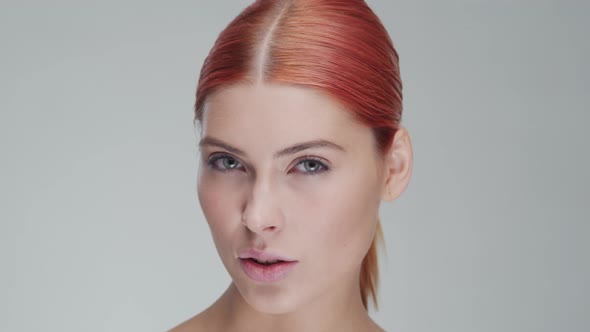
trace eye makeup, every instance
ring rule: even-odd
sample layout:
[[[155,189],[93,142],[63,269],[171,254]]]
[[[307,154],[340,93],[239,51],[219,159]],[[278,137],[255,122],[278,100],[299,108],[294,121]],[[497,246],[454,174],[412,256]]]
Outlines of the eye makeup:
[[[296,160],[294,166],[290,168],[287,174],[293,173],[293,172],[307,176],[312,176],[324,173],[330,170],[327,162],[322,158],[307,155]],[[236,170],[243,170],[244,167],[238,158],[232,156],[226,153],[212,153],[206,162],[208,167],[216,171],[223,172],[230,172]],[[292,171],[294,169],[297,171]]]

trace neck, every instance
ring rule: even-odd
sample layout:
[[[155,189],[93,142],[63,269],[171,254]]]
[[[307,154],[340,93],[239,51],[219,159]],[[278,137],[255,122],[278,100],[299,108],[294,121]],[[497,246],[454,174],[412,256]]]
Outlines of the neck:
[[[344,287],[340,286],[340,290],[329,290],[323,295],[304,305],[296,311],[282,314],[268,314],[257,311],[246,302],[235,285],[231,283],[225,292],[213,306],[214,311],[218,313],[217,317],[223,320],[222,324],[214,324],[222,327],[222,331],[255,331],[259,332],[272,331],[282,331],[286,332],[297,331],[307,331],[311,332],[328,331],[383,331],[372,321],[362,303],[358,278],[356,282],[350,283]]]

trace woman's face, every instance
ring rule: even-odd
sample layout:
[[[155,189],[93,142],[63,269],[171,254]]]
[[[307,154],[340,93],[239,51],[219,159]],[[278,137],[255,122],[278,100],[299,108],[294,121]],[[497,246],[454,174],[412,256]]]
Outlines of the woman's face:
[[[382,156],[376,151],[372,130],[359,123],[335,101],[320,93],[297,87],[264,84],[266,85],[240,85],[227,87],[210,96],[204,111],[201,140],[201,161],[198,180],[198,196],[218,252],[224,265],[244,299],[258,311],[270,313],[285,313],[295,310],[321,296],[357,285],[361,263],[372,241],[376,225],[384,178]],[[282,279],[275,281],[255,281],[243,270],[239,254],[247,248],[255,248],[297,261]]]

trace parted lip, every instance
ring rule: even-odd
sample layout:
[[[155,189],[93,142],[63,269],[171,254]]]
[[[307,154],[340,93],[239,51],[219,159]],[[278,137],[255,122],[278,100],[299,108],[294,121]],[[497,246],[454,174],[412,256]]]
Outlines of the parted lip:
[[[273,253],[269,251],[265,251],[253,248],[247,248],[239,251],[239,259],[247,259],[252,258],[258,261],[264,262],[265,261],[273,261],[278,260],[290,262],[297,261],[283,255]]]

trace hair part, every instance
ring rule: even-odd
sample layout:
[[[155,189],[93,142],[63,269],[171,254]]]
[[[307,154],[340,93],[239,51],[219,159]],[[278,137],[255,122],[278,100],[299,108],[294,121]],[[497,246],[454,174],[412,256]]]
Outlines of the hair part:
[[[244,10],[222,31],[204,62],[200,75],[196,93],[195,112],[195,121],[202,121],[205,100],[219,88],[241,83],[259,84],[268,82],[310,88],[323,92],[338,101],[361,122],[372,129],[378,151],[384,153],[388,150],[399,127],[402,113],[402,84],[399,71],[399,58],[388,33],[379,19],[363,0],[258,0]],[[377,244],[384,241],[381,225],[378,220],[375,236],[361,266],[360,287],[364,307],[368,310],[368,298],[373,297],[373,304],[377,309],[378,267]]]

